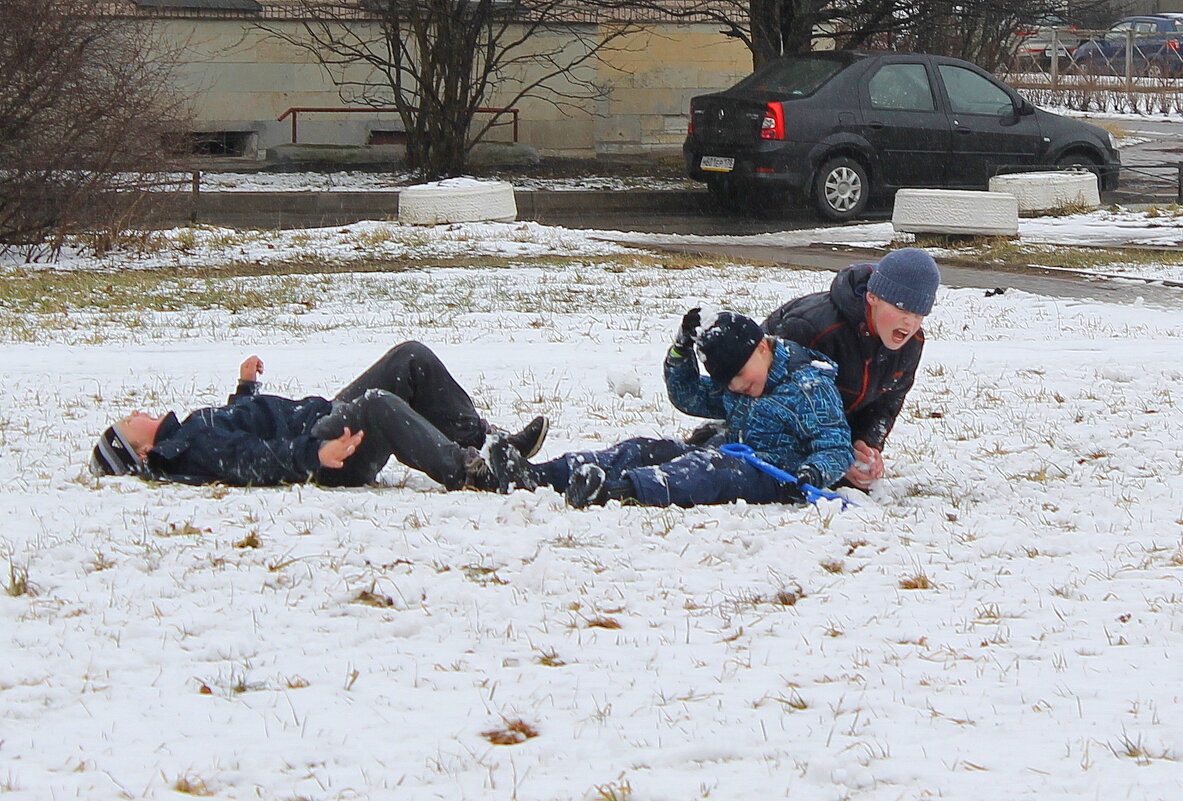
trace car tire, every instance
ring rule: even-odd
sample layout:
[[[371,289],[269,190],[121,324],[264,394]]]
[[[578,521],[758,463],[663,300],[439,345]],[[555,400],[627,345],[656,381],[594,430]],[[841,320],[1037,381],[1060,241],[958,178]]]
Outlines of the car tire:
[[[1071,152],[1060,157],[1056,162],[1056,166],[1061,169],[1067,169],[1078,168],[1096,171],[1100,165],[1093,159],[1087,155],[1079,152]]]
[[[843,222],[858,218],[866,207],[870,191],[870,185],[866,170],[857,160],[847,157],[838,157],[825,162],[817,172],[813,184],[813,198],[818,211],[824,217],[831,220]]]

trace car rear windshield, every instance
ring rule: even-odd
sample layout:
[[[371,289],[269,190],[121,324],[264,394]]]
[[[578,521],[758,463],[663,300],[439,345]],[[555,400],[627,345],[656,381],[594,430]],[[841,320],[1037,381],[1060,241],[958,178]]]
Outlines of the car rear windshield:
[[[778,59],[769,63],[736,85],[735,89],[761,91],[793,96],[801,96],[808,95],[815,91],[832,76],[845,67],[846,62],[831,58],[805,57],[795,57]]]

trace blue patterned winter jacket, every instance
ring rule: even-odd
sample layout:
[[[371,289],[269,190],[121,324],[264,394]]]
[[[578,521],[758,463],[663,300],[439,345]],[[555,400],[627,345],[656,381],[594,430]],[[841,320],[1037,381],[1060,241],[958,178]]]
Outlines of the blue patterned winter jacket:
[[[774,339],[775,344],[772,362],[764,392],[759,399],[731,392],[707,376],[701,375],[694,353],[684,355],[674,347],[670,349],[664,364],[664,376],[670,401],[681,411],[693,416],[715,419],[724,418],[728,425],[727,442],[742,442],[750,446],[764,460],[794,475],[802,465],[812,465],[821,479],[820,486],[830,486],[844,475],[854,460],[850,431],[835,382],[836,366],[826,357],[793,342]]]

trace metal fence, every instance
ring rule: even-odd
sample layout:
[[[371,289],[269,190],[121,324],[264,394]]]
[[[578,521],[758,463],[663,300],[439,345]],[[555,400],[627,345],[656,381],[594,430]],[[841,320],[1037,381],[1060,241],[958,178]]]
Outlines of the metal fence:
[[[1183,32],[1151,32],[1130,30],[1083,30],[1072,28],[1053,28],[1039,33],[1035,39],[1020,42],[1008,70],[1011,75],[1040,76],[1051,85],[1072,84],[1106,78],[1111,83],[1154,85],[1164,83],[1183,87]]]

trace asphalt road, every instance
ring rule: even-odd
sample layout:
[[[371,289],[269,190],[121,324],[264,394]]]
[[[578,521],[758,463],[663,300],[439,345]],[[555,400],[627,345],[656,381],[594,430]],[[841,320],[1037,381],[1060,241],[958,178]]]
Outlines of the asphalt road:
[[[1183,287],[1125,278],[1114,280],[1100,276],[1028,267],[1010,269],[963,260],[952,261],[941,259],[942,284],[958,288],[976,288],[995,295],[1000,291],[1017,290],[1060,299],[1068,302],[1090,300],[1117,303],[1143,304],[1175,310],[1183,309]],[[725,257],[732,259],[811,269],[837,271],[851,264],[877,260],[882,252],[866,248],[825,246],[791,247],[760,245],[680,244],[657,240],[648,241],[631,238],[627,244],[660,250]]]

